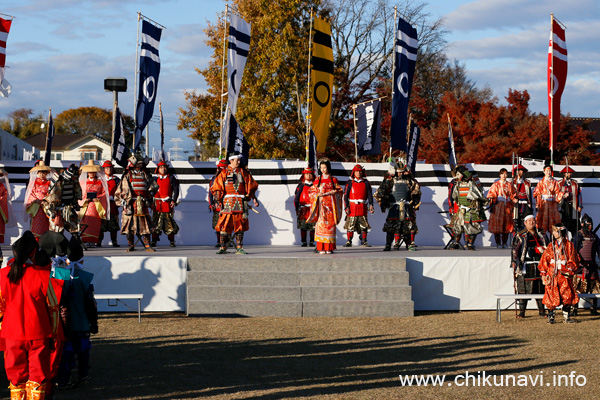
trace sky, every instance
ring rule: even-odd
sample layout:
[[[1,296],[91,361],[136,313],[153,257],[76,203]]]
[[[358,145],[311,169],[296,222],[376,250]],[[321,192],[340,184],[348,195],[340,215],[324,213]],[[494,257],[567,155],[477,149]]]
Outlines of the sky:
[[[161,102],[164,116],[167,149],[176,144],[185,151],[192,151],[194,144],[187,131],[178,131],[176,125],[178,108],[185,108],[184,92],[194,90],[201,92],[206,89],[205,81],[194,69],[207,67],[212,50],[206,46],[204,30],[209,22],[214,23],[225,8],[224,0],[2,0],[0,12],[15,16],[7,41],[5,78],[14,87],[9,98],[0,98],[0,118],[6,118],[8,113],[19,108],[32,108],[35,114],[47,114],[50,107],[54,116],[67,109],[89,106],[112,109],[112,94],[103,90],[104,79],[108,77],[125,77],[128,82],[128,92],[119,94],[119,105],[123,113],[133,115],[137,32],[137,11],[165,26],[160,43],[161,70],[158,87],[157,102]],[[569,60],[567,84],[562,99],[561,112],[576,117],[600,117],[600,2],[596,0],[559,1],[553,0],[430,0],[410,4],[425,3],[424,11],[431,14],[431,18],[443,18],[445,26],[450,32],[447,36],[449,58],[458,60],[467,70],[467,75],[479,88],[490,87],[503,105],[509,89],[527,90],[531,97],[530,108],[532,112],[548,114],[546,72],[551,12],[566,26],[566,40]],[[150,122],[150,147],[159,146],[158,123]]]

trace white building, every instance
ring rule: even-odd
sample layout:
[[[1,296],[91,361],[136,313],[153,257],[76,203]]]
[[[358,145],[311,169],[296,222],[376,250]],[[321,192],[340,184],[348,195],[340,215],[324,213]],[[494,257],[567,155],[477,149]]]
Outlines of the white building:
[[[82,135],[70,134],[58,135],[58,134],[53,137],[51,156],[51,160],[66,160],[71,161],[90,160],[102,160],[109,159],[111,155],[110,142],[98,136],[90,134]],[[46,133],[42,133],[29,137],[25,141],[39,150],[42,155],[44,154],[46,142]]]

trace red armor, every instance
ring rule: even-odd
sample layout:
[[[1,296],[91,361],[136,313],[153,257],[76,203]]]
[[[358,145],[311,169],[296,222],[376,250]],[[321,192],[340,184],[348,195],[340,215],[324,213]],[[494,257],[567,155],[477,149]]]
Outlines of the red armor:
[[[360,181],[354,181],[351,187],[351,190],[349,194],[349,200],[350,210],[348,215],[353,217],[360,216],[367,216],[367,207],[366,203],[368,198],[367,190],[365,180]]]
[[[223,208],[222,213],[230,214],[233,213],[243,213],[243,201],[247,194],[245,184],[242,173],[229,170],[228,169],[225,184],[225,193],[223,201]]]
[[[171,202],[173,202],[173,188],[171,182],[170,175],[164,176],[158,176],[156,181],[158,185],[158,191],[155,197],[155,212],[168,212],[172,211]]]

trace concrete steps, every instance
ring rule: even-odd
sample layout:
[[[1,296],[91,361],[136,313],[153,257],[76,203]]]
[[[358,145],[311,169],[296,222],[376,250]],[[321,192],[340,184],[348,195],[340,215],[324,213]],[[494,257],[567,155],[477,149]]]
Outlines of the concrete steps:
[[[220,257],[188,258],[187,295],[187,313],[194,315],[290,316],[413,316],[413,305],[406,266],[405,258],[351,258],[318,256],[301,258],[224,256]]]

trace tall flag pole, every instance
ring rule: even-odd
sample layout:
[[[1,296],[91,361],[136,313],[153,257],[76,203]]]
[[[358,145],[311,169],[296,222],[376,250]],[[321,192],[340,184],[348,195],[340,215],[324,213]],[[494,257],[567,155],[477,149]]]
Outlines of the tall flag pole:
[[[159,127],[160,133],[160,142],[161,160],[164,161],[166,160],[165,156],[164,145],[164,125],[162,109],[161,103],[159,102],[159,123],[160,129]]]
[[[52,143],[55,131],[55,130],[51,113],[51,108],[49,111],[48,123],[48,127],[47,131],[45,148],[44,163],[49,166],[50,165],[51,155]]]
[[[312,50],[313,16],[313,9],[311,6],[310,11],[309,35],[308,58],[308,69],[307,74],[308,78],[307,93],[307,99],[306,132],[305,144],[306,152],[306,159],[308,163],[308,167],[310,168],[310,157],[312,134],[314,137],[314,133],[311,128],[311,118],[312,118],[310,110],[311,98],[311,72]]]
[[[220,127],[219,149],[219,153],[218,158],[221,159],[222,153],[224,134],[225,133],[223,128],[225,124],[225,119],[226,115],[223,111],[224,101],[224,97],[228,95],[225,92],[225,66],[226,60],[227,38],[227,24],[228,18],[229,6],[227,3],[226,6],[223,21],[223,48],[222,53],[221,86],[220,109],[221,122]]]
[[[317,149],[320,153],[325,151],[328,137],[333,87],[333,55],[331,35],[331,26],[329,22],[319,17],[314,17],[314,26],[313,45],[311,63],[311,75],[312,95],[311,118],[312,128],[315,133],[318,143]]]
[[[157,89],[160,70],[160,61],[158,49],[162,31],[165,27],[138,14],[138,18],[142,17],[141,40],[141,50],[139,54],[139,83],[135,119],[134,152],[138,150],[144,129],[152,117],[157,94]],[[146,137],[146,143],[148,148],[149,137],[147,132]]]
[[[357,149],[357,154],[360,156],[381,154],[381,109],[380,102],[381,98],[353,105],[353,109],[356,115],[355,120],[355,129],[356,133],[355,138]]]
[[[451,169],[455,168],[457,164],[457,160],[456,155],[454,142],[452,130],[451,121],[449,113],[447,114],[448,118],[448,130],[449,152],[449,164]]]
[[[231,117],[236,115],[237,103],[244,70],[249,51],[251,34],[251,25],[236,14],[232,12],[230,14],[229,35],[227,61],[228,89],[227,93],[228,99],[225,115],[225,120],[222,126],[224,132],[230,132]]]
[[[550,141],[551,161],[553,165],[553,155],[556,138],[560,128],[560,103],[562,94],[566,83],[568,67],[565,28],[551,13],[551,30],[549,43],[548,60],[548,92],[549,114]]]
[[[4,80],[5,72],[6,50],[6,44],[9,32],[11,27],[12,21],[14,17],[10,16],[12,18],[8,19],[0,18],[0,97],[8,97],[11,91],[12,87],[8,81]]]
[[[406,135],[408,123],[408,109],[417,57],[418,45],[417,30],[402,18],[398,16],[398,28],[394,48],[394,66],[393,75],[394,79],[392,105],[392,117],[390,133],[390,142],[391,148],[406,152],[407,150],[407,140]]]

